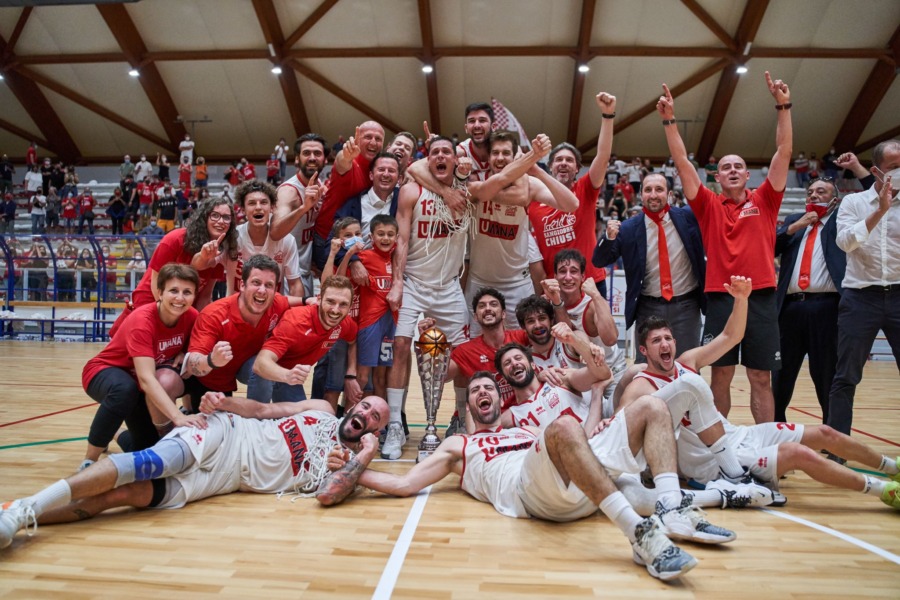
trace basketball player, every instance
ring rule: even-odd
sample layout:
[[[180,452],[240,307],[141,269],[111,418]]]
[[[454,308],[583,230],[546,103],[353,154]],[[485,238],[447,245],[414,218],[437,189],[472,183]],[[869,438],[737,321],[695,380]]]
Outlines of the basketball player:
[[[338,420],[327,402],[313,399],[300,404],[265,404],[209,392],[200,407],[207,416],[205,429],[182,427],[174,430],[152,447],[136,453],[114,454],[69,478],[60,480],[32,496],[4,504],[0,512],[0,548],[9,547],[17,530],[37,526],[37,519],[46,524],[84,520],[111,508],[126,506],[142,508],[179,508],[190,502],[213,496],[236,492],[276,493],[286,491],[315,496],[325,505],[338,502],[351,492],[357,476],[375,455],[378,443],[373,434],[386,423],[388,410],[383,400],[376,397],[365,398],[350,410],[344,419]],[[356,453],[341,469],[329,474],[326,462],[327,455],[337,445]]]
[[[491,503],[500,514],[517,518],[533,517],[562,523],[593,515],[598,508],[614,522],[632,543],[634,562],[646,566],[652,576],[665,580],[677,578],[695,566],[698,561],[672,544],[663,533],[658,515],[643,520],[609,479],[623,472],[640,472],[645,455],[656,474],[660,506],[671,507],[666,513],[680,515],[676,508],[680,503],[673,436],[667,410],[660,400],[647,396],[616,417],[604,431],[589,440],[578,421],[566,414],[553,422],[542,433],[529,426],[502,430],[500,422],[500,398],[494,378],[489,372],[477,372],[468,384],[468,409],[476,425],[475,434],[447,437],[432,455],[401,476],[366,469],[360,476],[359,483],[377,491],[397,496],[409,496],[453,473],[461,476],[461,488],[477,500]],[[693,525],[681,522],[684,538],[693,535]],[[331,467],[342,465],[332,454]],[[674,524],[678,517],[666,517]]]

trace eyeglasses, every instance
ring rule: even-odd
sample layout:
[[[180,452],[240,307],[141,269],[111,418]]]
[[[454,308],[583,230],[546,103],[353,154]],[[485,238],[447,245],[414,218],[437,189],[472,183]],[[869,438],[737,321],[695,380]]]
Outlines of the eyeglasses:
[[[814,183],[819,181],[832,184],[834,183],[834,178],[827,176],[822,176],[811,179],[809,183],[810,185]]]
[[[233,218],[230,214],[224,214],[216,212],[211,212],[209,216],[209,220],[216,222],[220,221],[220,220],[226,223],[230,223]]]

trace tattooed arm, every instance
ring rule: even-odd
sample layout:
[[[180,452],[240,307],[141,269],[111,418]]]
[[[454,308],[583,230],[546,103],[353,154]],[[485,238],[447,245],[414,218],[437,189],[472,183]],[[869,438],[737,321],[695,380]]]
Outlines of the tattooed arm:
[[[317,500],[324,506],[332,506],[340,503],[353,492],[360,476],[374,457],[378,446],[378,442],[374,434],[368,433],[363,436],[360,441],[361,448],[357,455],[348,459],[348,452],[336,448],[329,458],[329,466],[334,467],[343,464],[334,470],[321,484],[316,494]]]

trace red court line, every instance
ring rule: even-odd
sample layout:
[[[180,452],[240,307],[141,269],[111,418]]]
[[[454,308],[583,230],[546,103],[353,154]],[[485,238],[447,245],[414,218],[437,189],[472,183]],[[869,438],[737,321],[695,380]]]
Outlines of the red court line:
[[[860,434],[897,447],[900,447],[900,443],[895,442],[875,435],[861,430],[856,428],[851,428],[852,431]],[[790,407],[791,409],[801,413],[808,416],[821,420],[822,416],[796,408]]]
[[[38,419],[85,408],[96,405],[96,403],[91,403],[83,405],[53,412],[35,416],[11,422],[0,424],[0,428],[30,421]]]

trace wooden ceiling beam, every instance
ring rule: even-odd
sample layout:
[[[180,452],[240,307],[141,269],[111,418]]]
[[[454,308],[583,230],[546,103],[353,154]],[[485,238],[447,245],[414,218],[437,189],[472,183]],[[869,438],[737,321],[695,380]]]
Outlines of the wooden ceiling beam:
[[[680,83],[670,88],[673,98],[676,98],[718,73],[732,64],[729,59],[721,59],[695,73]],[[615,129],[617,134],[651,114],[655,113],[658,95],[650,101],[640,107],[621,120],[615,123]],[[596,135],[592,140],[580,146],[578,150],[585,154],[596,148]]]
[[[6,50],[6,54],[11,54],[15,51],[15,47],[33,10],[33,6],[27,6],[23,8],[7,43]]]
[[[896,77],[896,67],[880,60],[873,68],[851,107],[835,138],[833,145],[838,149],[853,148],[857,143],[865,128],[891,86]],[[894,57],[900,57],[900,25],[893,34],[887,48],[892,52]]]
[[[253,4],[261,28],[267,43],[274,49],[276,62],[280,66],[285,67],[280,75],[278,75],[278,80],[288,108],[296,137],[310,131],[311,127],[299,87],[295,72],[284,64],[285,41],[277,13],[272,0],[253,0]]]
[[[590,58],[589,49],[592,33],[596,0],[582,0],[579,35],[576,51],[576,57],[573,69],[572,89],[571,93],[569,115],[567,129],[566,140],[575,143],[577,139],[585,81],[587,74],[580,71],[581,65],[586,65]]]
[[[406,129],[349,93],[316,71],[294,59],[288,59],[288,63],[300,74],[365,115],[371,119],[377,121],[385,128],[395,133]]]
[[[317,23],[325,16],[339,0],[324,0],[298,27],[294,32],[290,34],[284,42],[283,47],[285,51],[291,48]]]
[[[136,124],[133,120],[125,118],[118,113],[105,107],[52,79],[36,71],[23,67],[18,67],[17,72],[32,81],[52,91],[100,116],[145,139],[162,148],[172,151],[176,150],[167,140]]]
[[[875,136],[858,144],[853,148],[852,152],[858,154],[874,147],[882,142],[900,137],[900,125]]]
[[[682,4],[690,10],[727,48],[733,52],[739,50],[734,40],[730,35],[696,0],[681,0]]]
[[[179,113],[163,79],[156,65],[151,61],[146,61],[147,49],[139,32],[125,6],[120,4],[98,4],[96,7],[131,65],[140,71],[139,81],[147,96],[168,138],[167,148],[175,151],[187,132],[184,123],[178,120]]]
[[[0,128],[1,128],[29,142],[34,142],[39,146],[53,150],[47,141],[18,126],[3,119],[0,119]]]
[[[66,162],[74,162],[80,157],[80,152],[73,138],[48,100],[37,84],[17,71],[6,71],[4,81],[27,112],[32,120],[37,126],[46,140],[53,140],[45,143],[44,147],[51,150],[59,157]]]
[[[429,73],[425,73],[430,129],[433,132],[437,133],[441,132],[441,126],[437,77],[437,68],[434,56],[434,44],[432,18],[430,7],[430,0],[418,0],[418,13],[423,52],[422,59],[423,65],[429,65],[433,70]]]
[[[722,72],[707,119],[696,154],[698,160],[703,161],[712,154],[716,144],[740,77],[733,68],[725,68]],[[769,0],[752,0],[746,5],[734,39],[734,47],[738,49],[734,59],[740,61],[740,55],[746,46],[754,40],[769,4]]]

